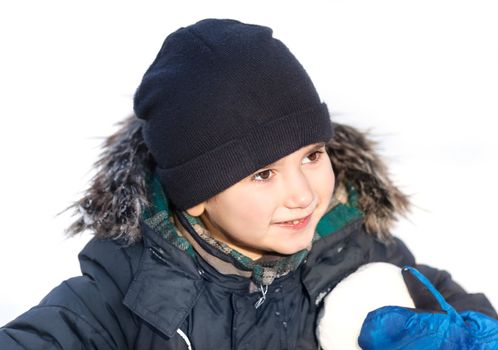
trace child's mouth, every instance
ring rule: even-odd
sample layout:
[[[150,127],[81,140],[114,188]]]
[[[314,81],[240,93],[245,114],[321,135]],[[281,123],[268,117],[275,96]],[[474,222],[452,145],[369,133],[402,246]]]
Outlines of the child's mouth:
[[[309,222],[312,215],[313,214],[309,214],[309,215],[303,218],[288,221],[278,222],[277,221],[276,225],[283,227],[292,229],[297,230],[301,229],[307,226]]]

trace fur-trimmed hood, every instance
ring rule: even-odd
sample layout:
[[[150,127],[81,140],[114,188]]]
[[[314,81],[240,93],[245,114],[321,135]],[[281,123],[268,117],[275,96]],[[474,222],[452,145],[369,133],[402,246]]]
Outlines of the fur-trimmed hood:
[[[146,176],[154,166],[154,162],[144,142],[141,131],[142,121],[134,116],[131,116],[121,122],[119,130],[104,141],[100,157],[95,164],[96,172],[82,198],[69,206],[66,210],[73,209],[73,214],[78,218],[65,230],[70,236],[90,230],[99,238],[123,238],[131,244],[141,238],[139,222],[143,207],[149,205],[146,186]],[[336,184],[333,201],[345,203],[347,196],[346,190],[348,182],[355,187],[359,195],[358,204],[364,215],[364,227],[366,232],[386,241],[390,238],[390,229],[398,216],[406,214],[409,206],[408,198],[391,182],[385,165],[374,149],[375,144],[367,135],[349,126],[335,123],[335,136],[326,146],[333,166],[336,178]]]

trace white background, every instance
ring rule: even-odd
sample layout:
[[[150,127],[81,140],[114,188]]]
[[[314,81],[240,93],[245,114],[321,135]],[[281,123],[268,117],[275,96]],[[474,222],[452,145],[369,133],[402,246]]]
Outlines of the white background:
[[[405,240],[420,262],[449,270],[455,279],[471,292],[483,291],[498,307],[498,287],[496,283],[498,194],[496,179],[498,144],[496,122],[498,115],[498,11],[493,1],[382,0],[368,1],[163,1],[32,1],[0,4],[0,99],[1,103],[0,172],[0,325],[36,304],[52,288],[68,277],[78,274],[77,254],[91,235],[65,239],[63,231],[72,221],[68,214],[56,215],[80,196],[91,176],[103,137],[114,131],[116,123],[131,113],[133,94],[144,72],[155,56],[165,36],[180,27],[208,17],[231,18],[272,27],[275,36],[287,44],[308,71],[336,120],[365,130],[370,129],[389,165],[394,181],[410,195],[415,206],[408,220],[401,221],[394,232]]]

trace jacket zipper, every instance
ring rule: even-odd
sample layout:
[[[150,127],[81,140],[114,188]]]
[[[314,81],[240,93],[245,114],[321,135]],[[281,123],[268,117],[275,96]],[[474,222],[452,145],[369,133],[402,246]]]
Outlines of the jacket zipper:
[[[254,305],[257,310],[266,300],[266,296],[268,289],[268,285],[259,285],[259,289],[261,293],[261,297],[258,299]]]

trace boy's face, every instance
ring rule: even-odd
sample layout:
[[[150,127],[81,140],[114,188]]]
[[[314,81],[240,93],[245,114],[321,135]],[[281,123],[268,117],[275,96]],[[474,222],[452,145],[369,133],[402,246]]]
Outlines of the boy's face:
[[[335,177],[323,143],[306,146],[247,177],[214,197],[187,211],[193,215],[200,215],[213,237],[227,244],[246,256],[257,259],[267,252],[276,252],[282,254],[292,254],[309,246],[311,242],[318,222],[325,212],[331,200]]]

